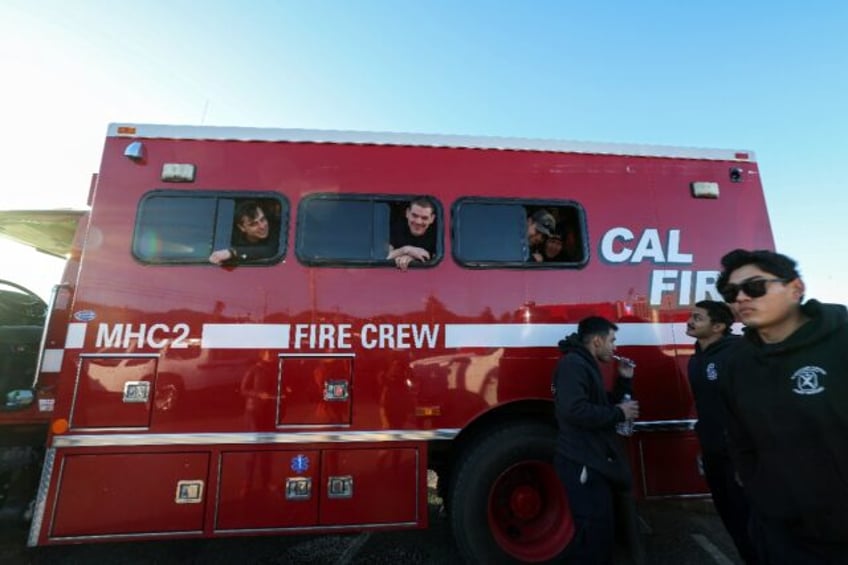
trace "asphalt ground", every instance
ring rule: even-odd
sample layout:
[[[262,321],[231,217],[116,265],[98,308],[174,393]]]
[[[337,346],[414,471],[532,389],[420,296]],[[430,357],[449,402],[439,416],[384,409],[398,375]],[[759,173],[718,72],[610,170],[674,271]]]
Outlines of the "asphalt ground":
[[[430,505],[430,527],[425,530],[340,534],[246,537],[205,540],[179,540],[109,543],[33,548],[25,548],[27,532],[24,528],[7,527],[0,531],[0,564],[69,565],[108,564],[122,565],[221,564],[355,565],[378,564],[429,565],[460,564],[461,560],[438,502],[435,498]],[[742,563],[708,500],[687,501],[641,501],[638,506],[647,565],[729,565]]]

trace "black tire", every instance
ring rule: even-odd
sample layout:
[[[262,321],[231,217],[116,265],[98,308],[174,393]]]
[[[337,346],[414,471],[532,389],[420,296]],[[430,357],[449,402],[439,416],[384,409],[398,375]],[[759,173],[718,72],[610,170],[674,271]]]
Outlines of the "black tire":
[[[552,427],[538,422],[523,421],[509,424],[478,439],[465,450],[457,464],[451,481],[449,510],[451,527],[459,550],[467,562],[488,565],[504,563],[553,562],[559,558],[573,536],[574,528],[565,492],[555,473],[552,463],[556,433]]]

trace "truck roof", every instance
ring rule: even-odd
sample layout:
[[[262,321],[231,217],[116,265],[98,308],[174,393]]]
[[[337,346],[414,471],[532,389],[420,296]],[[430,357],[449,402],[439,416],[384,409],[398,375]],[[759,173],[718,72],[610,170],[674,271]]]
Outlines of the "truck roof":
[[[577,141],[434,134],[419,134],[388,132],[375,132],[235,127],[111,123],[108,128],[107,137],[116,137],[158,139],[247,141],[409,146],[575,153],[615,155],[642,157],[658,157],[747,162],[756,162],[754,151],[746,150],[718,149]]]

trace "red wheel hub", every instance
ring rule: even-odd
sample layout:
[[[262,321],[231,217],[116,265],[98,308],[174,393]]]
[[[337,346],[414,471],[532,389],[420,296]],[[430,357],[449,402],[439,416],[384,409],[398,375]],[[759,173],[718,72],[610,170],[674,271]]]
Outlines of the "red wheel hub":
[[[574,525],[565,492],[550,462],[540,461],[524,461],[505,470],[495,481],[489,495],[489,523],[494,539],[504,551],[516,559],[525,562],[540,562],[552,559],[564,550],[574,535]]]
[[[541,497],[539,491],[535,488],[529,485],[520,485],[512,491],[510,499],[510,508],[514,515],[523,520],[529,520],[538,515],[542,507]]]

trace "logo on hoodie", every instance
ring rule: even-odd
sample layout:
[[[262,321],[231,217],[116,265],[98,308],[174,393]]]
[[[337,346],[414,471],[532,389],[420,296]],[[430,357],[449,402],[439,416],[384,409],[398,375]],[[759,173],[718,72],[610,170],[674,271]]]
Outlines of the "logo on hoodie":
[[[714,381],[718,379],[718,372],[715,363],[712,362],[707,365],[706,370],[706,378],[711,381]]]
[[[791,377],[795,384],[793,391],[797,394],[804,395],[810,395],[817,394],[826,390],[819,382],[819,377],[827,374],[825,370],[819,367],[813,366],[805,366],[795,372]]]

